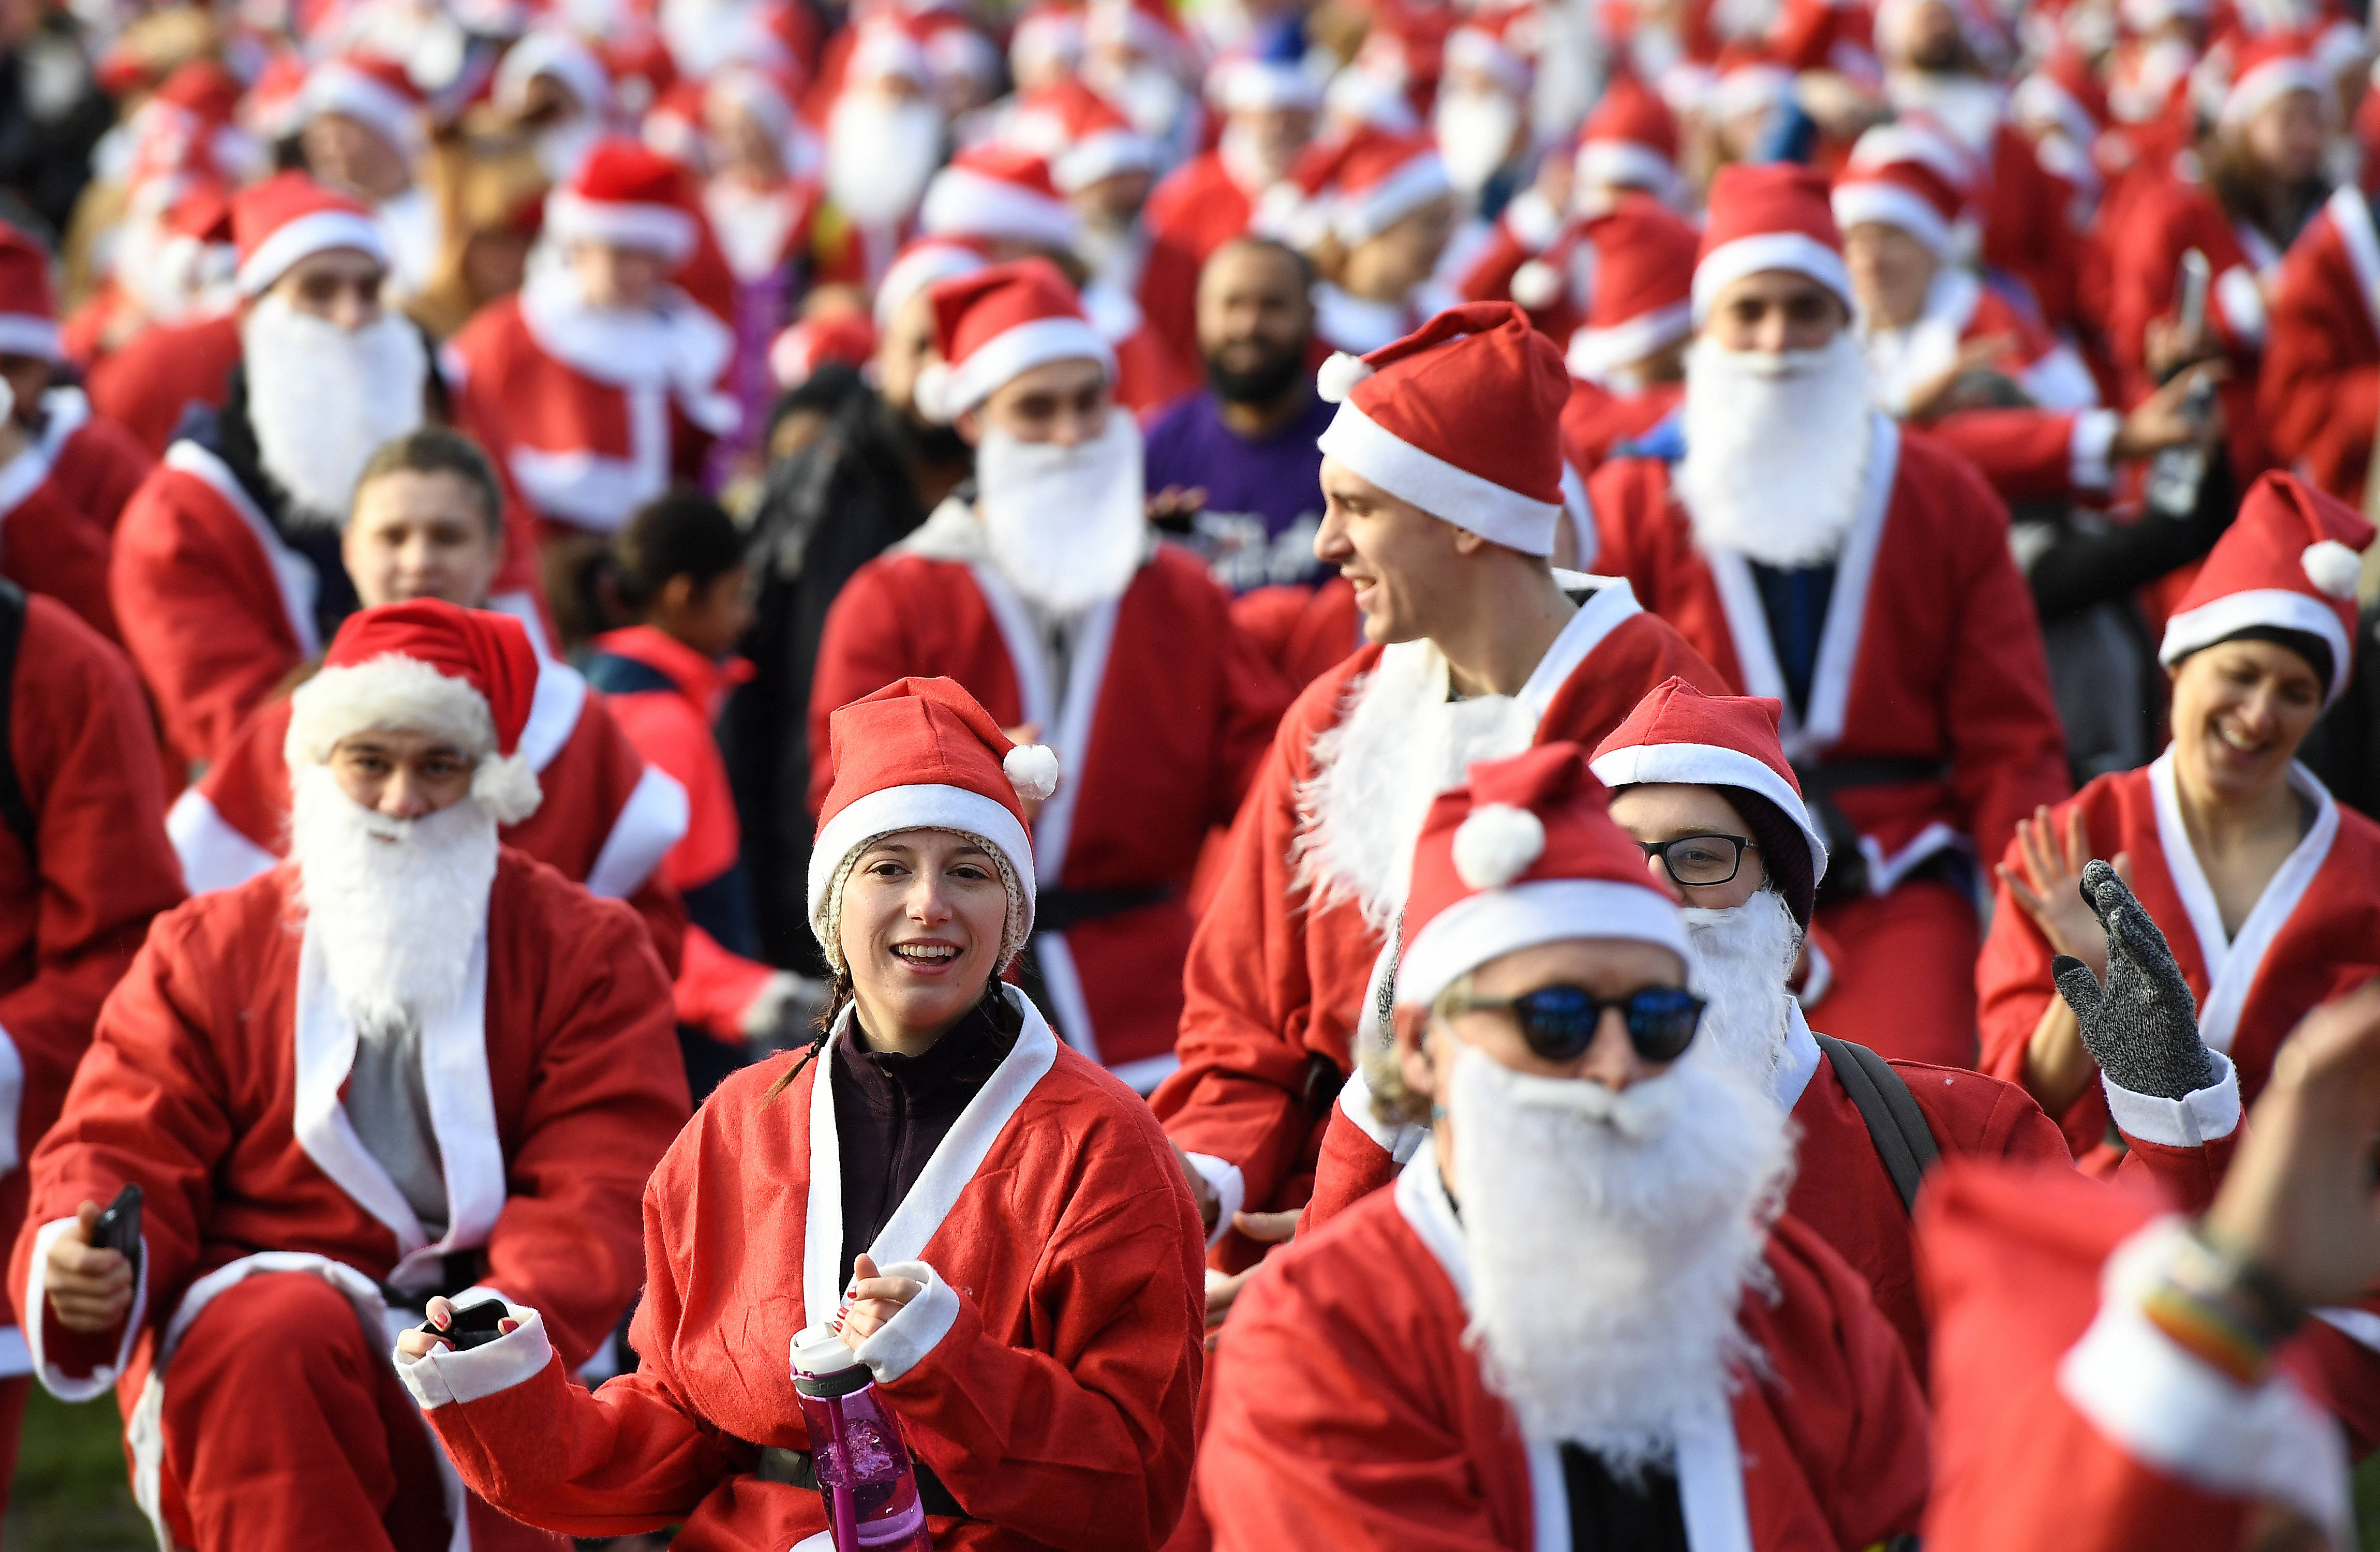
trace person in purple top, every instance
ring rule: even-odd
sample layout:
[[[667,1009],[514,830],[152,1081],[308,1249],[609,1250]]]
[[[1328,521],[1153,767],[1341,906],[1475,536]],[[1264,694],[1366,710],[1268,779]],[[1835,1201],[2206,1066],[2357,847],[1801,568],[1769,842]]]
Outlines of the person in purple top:
[[[1336,407],[1318,396],[1308,361],[1314,321],[1310,268],[1303,255],[1269,239],[1244,236],[1220,247],[1202,270],[1196,302],[1196,331],[1210,385],[1164,408],[1145,431],[1144,467],[1155,517],[1209,559],[1218,578],[1236,593],[1269,584],[1316,584],[1330,572],[1314,558],[1313,542],[1322,515],[1318,440]]]

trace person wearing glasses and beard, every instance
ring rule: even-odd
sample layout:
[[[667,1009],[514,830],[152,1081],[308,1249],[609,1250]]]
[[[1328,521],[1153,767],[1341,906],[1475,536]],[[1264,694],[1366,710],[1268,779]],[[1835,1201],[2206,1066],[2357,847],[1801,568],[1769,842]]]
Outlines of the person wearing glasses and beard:
[[[1914,1531],[1929,1482],[1927,1421],[1909,1361],[1852,1267],[1780,1208],[1793,1150],[1784,1116],[1699,1027],[1706,1014],[1694,952],[1672,891],[1611,819],[1583,746],[1560,741],[1470,768],[1469,784],[1435,800],[1415,853],[1394,1016],[1395,1044],[1374,1098],[1406,1118],[1434,1117],[1431,1138],[1397,1178],[1321,1233],[1298,1239],[1242,1294],[1208,1379],[1213,1393],[1198,1481],[1219,1550],[1288,1546],[1872,1546]]]

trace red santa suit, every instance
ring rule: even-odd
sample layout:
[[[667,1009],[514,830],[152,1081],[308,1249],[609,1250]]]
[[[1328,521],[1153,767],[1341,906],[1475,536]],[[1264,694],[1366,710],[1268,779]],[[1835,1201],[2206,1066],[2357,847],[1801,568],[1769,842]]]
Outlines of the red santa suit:
[[[667,1154],[647,1194],[647,1283],[631,1337],[640,1366],[589,1395],[573,1386],[536,1311],[520,1330],[470,1352],[435,1352],[401,1370],[465,1479],[516,1517],[577,1534],[682,1525],[684,1539],[735,1552],[827,1552],[821,1494],[791,1483],[785,1455],[814,1450],[787,1370],[793,1340],[830,1340],[858,1255],[922,1290],[856,1349],[923,1473],[929,1470],[966,1518],[930,1514],[925,1527],[941,1548],[1153,1548],[1171,1532],[1188,1485],[1201,1342],[1197,1219],[1183,1178],[1145,1104],[1057,1037],[1028,999],[1002,986],[1008,1047],[880,1219],[846,1219],[852,1172],[902,1168],[853,1151],[889,1144],[842,1095],[868,1034],[849,1007],[808,1057],[786,1056],[728,1078]],[[1019,791],[1050,792],[1050,751],[1018,748],[950,681],[905,679],[835,714],[836,772],[809,880],[813,928],[839,961],[838,879],[873,835],[925,824],[959,830],[1002,856],[1015,880],[1003,938],[1019,939],[1033,926],[1035,862]]]
[[[2301,234],[2285,257],[2271,309],[2257,399],[2259,416],[2275,457],[2287,462],[2324,491],[2351,503],[2362,504],[2380,413],[2380,237],[2367,196],[2352,183],[2341,186]]]
[[[2333,1546],[2350,1546],[2346,1451],[2337,1425],[2282,1374],[2245,1387],[2170,1338],[2142,1312],[2138,1279],[2151,1277],[2183,1225],[2159,1214],[2155,1197],[2112,1192],[2067,1172],[1957,1165],[1945,1169],[1929,1187],[1919,1215],[1928,1293],[1941,1335],[1933,1381],[1937,1459],[1924,1545],[1954,1552],[2051,1545],[2082,1552],[2229,1552],[2246,1543],[2259,1503],[2282,1504],[2323,1529]]]
[[[0,1085],[0,1232],[12,1243],[23,1219],[28,1186],[22,1163],[55,1122],[101,1005],[129,964],[152,915],[179,903],[184,891],[170,850],[162,844],[161,775],[145,697],[123,655],[52,600],[36,597],[0,603],[22,613],[10,692],[9,760],[31,822],[30,831],[0,830],[0,1045],[6,1081]],[[13,1314],[16,1300],[0,1292],[0,1483],[14,1473],[17,1428],[31,1369],[29,1349]]]
[[[63,384],[43,394],[39,435],[51,462],[53,479],[73,506],[112,534],[129,499],[155,466],[157,458],[125,425],[94,411],[83,389]]]
[[[1234,1209],[1297,1207],[1305,1200],[1332,1097],[1353,1066],[1353,1038],[1388,930],[1402,905],[1406,863],[1429,798],[1461,780],[1465,758],[1509,754],[1548,740],[1598,740],[1652,687],[1674,674],[1717,693],[1725,684],[1670,627],[1641,609],[1626,584],[1561,573],[1578,607],[1516,696],[1477,697],[1451,713],[1448,661],[1428,640],[1364,647],[1308,685],[1289,710],[1231,835],[1229,862],[1190,950],[1177,1054],[1183,1066],[1151,1099],[1170,1135],[1218,1191],[1221,1235]],[[1561,514],[1557,422],[1568,383],[1553,348],[1512,303],[1475,303],[1439,315],[1426,331],[1372,358],[1324,440],[1324,452],[1408,500],[1433,500],[1495,541],[1547,554]]]
[[[1917,113],[1933,118],[1952,137],[1973,167],[1973,198],[1980,228],[1978,256],[1985,266],[2022,284],[2030,292],[2044,322],[2054,331],[2069,328],[2076,322],[2080,237],[2069,218],[2070,203],[2064,182],[2044,168],[2034,144],[2008,116],[2006,91],[1998,83],[1966,76],[1937,77],[1896,71],[1888,86],[1895,106],[1904,115]]]
[[[91,368],[85,381],[95,410],[124,427],[153,455],[163,455],[190,405],[219,408],[227,394],[231,371],[241,355],[237,317],[228,313],[197,321],[150,325]]]
[[[461,995],[420,1025],[421,1073],[449,1221],[434,1241],[385,1164],[361,1143],[345,1096],[359,1037],[331,990],[323,947],[305,917],[294,867],[191,902],[160,919],[106,1009],[57,1126],[34,1157],[28,1221],[16,1244],[9,1282],[42,1316],[26,1328],[35,1372],[55,1394],[79,1400],[117,1388],[138,1497],[164,1540],[201,1546],[347,1545],[358,1523],[382,1520],[405,1546],[549,1545],[447,1488],[377,1353],[395,1323],[381,1288],[451,1288],[458,1280],[538,1305],[574,1364],[597,1351],[637,1289],[634,1200],[689,1109],[667,1016],[666,980],[633,916],[508,849],[500,853]],[[512,761],[533,655],[516,624],[453,631],[430,604],[408,604],[357,617],[308,691],[330,727],[346,679],[389,647],[478,693],[492,711],[496,740],[473,781],[507,804],[528,778]],[[143,1231],[132,1304],[118,1332],[70,1333],[44,1305],[49,1251],[84,1199],[107,1200],[127,1182],[144,1188]],[[273,1427],[224,1428],[223,1418],[275,1419]]]
[[[1488,1388],[1467,1331],[1470,1277],[1461,1225],[1438,1170],[1435,1149],[1423,1149],[1389,1191],[1364,1200],[1319,1235],[1293,1243],[1238,1299],[1210,1381],[1215,1400],[1200,1452],[1199,1490],[1222,1552],[1295,1546],[1557,1550],[1573,1545],[1560,1441],[1525,1437],[1512,1408]],[[1689,1546],[1696,1548],[1864,1547],[1912,1531],[1926,1497],[1928,1425],[1909,1364],[1852,1270],[1790,1216],[1773,1227],[1764,1258],[1776,1295],[1744,1297],[1740,1320],[1767,1362],[1677,1444],[1675,1468]]]
[[[1430,203],[1451,196],[1451,187],[1433,140],[1427,134],[1400,134],[1365,126],[1338,138],[1311,143],[1296,161],[1290,180],[1304,200],[1289,225],[1297,236],[1328,235],[1350,250]],[[1402,297],[1362,297],[1326,279],[1314,287],[1316,337],[1328,346],[1352,356],[1373,352],[1415,331],[1431,314],[1461,299],[1451,289],[1427,279]]]
[[[1579,269],[1589,270],[1584,323],[1569,335],[1564,360],[1573,382],[1561,421],[1564,452],[1574,468],[1590,477],[1618,445],[1649,432],[1672,412],[1683,394],[1681,383],[1641,381],[1642,364],[1682,343],[1691,333],[1691,276],[1700,235],[1689,223],[1649,198],[1634,197],[1585,223],[1579,231],[1590,264],[1549,262],[1544,278],[1575,285]]]
[[[520,748],[544,794],[534,813],[500,831],[504,843],[552,867],[599,897],[625,900],[638,911],[665,965],[679,964],[686,921],[685,907],[661,873],[662,861],[687,829],[686,791],[668,772],[643,760],[612,715],[605,698],[568,664],[546,659],[540,662]],[[194,893],[233,888],[276,867],[287,851],[291,777],[285,752],[292,706],[285,697],[264,704],[247,719],[200,780],[180,793],[164,821],[189,888]]]

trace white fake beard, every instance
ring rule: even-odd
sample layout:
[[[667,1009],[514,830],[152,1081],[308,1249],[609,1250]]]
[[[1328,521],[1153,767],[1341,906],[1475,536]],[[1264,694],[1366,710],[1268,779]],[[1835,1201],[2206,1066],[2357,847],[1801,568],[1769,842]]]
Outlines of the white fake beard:
[[[268,295],[255,305],[240,326],[249,416],[263,469],[291,495],[302,514],[317,522],[343,526],[361,468],[380,445],[421,425],[428,356],[417,327],[402,314],[384,311],[374,322],[350,332],[325,319],[293,309],[278,295]]]
[[[468,796],[421,819],[399,820],[364,807],[349,798],[328,766],[315,765],[294,773],[290,854],[298,869],[309,930],[321,947],[327,976],[339,1009],[367,1039],[420,1025],[455,1003],[466,984],[472,948],[483,927],[498,855],[497,822],[475,798]]]
[[[1738,1321],[1745,1290],[1767,1285],[1762,1249],[1791,1178],[1792,1153],[1786,1122],[1762,1092],[1693,1049],[1668,1072],[1617,1094],[1594,1082],[1516,1073],[1473,1047],[1462,1046],[1452,1068],[1448,1104],[1458,1194],[1472,1284],[1470,1340],[1477,1343],[1488,1385],[1512,1405],[1529,1437],[1579,1443],[1623,1476],[1670,1458],[1682,1426],[1721,1409],[1738,1371],[1760,1359]]]
[[[1764,886],[1740,906],[1724,909],[1687,908],[1683,913],[1696,964],[1695,990],[1707,1000],[1695,1041],[1733,1072],[1767,1093],[1784,1053],[1791,998],[1786,985],[1801,944],[1802,931],[1779,893]]]
[[[1054,443],[1027,443],[990,426],[976,454],[978,508],[993,560],[1002,575],[1027,600],[1058,614],[1070,614],[1121,595],[1140,565],[1148,538],[1140,435],[1131,414],[1112,408],[1099,437],[1068,448]]]
[[[1450,180],[1457,191],[1475,197],[1508,159],[1520,121],[1520,106],[1513,99],[1495,91],[1441,93],[1433,113],[1433,135]]]
[[[1831,560],[1857,515],[1873,435],[1874,394],[1868,365],[1857,337],[1844,329],[1821,349],[1777,354],[1729,351],[1702,337],[1688,348],[1683,418],[1686,450],[1676,474],[1677,488],[1687,506],[1696,538],[1705,547],[1739,551],[1756,562],[1786,569]]]
[[[909,217],[922,200],[927,184],[942,160],[943,126],[940,113],[931,103],[920,98],[894,99],[865,91],[843,95],[832,110],[826,139],[823,177],[828,196],[855,224],[878,227],[894,225]]]

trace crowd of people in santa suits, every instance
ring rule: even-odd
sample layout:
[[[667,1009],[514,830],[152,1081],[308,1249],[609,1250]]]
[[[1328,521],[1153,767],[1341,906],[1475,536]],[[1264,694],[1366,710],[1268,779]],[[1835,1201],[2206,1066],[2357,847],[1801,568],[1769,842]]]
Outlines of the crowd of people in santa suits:
[[[119,1406],[130,1494],[166,1548],[849,1547],[1756,1549],[2352,1547],[2354,1467],[2380,1442],[2380,720],[2371,464],[2380,430],[2380,105],[2365,18],[2303,0],[1686,0],[1681,5],[1411,0],[339,0],[213,8],[102,1],[0,24],[0,1485],[31,1391]],[[898,1425],[906,1520],[855,1522],[859,1446],[815,1423],[829,1377]]]

